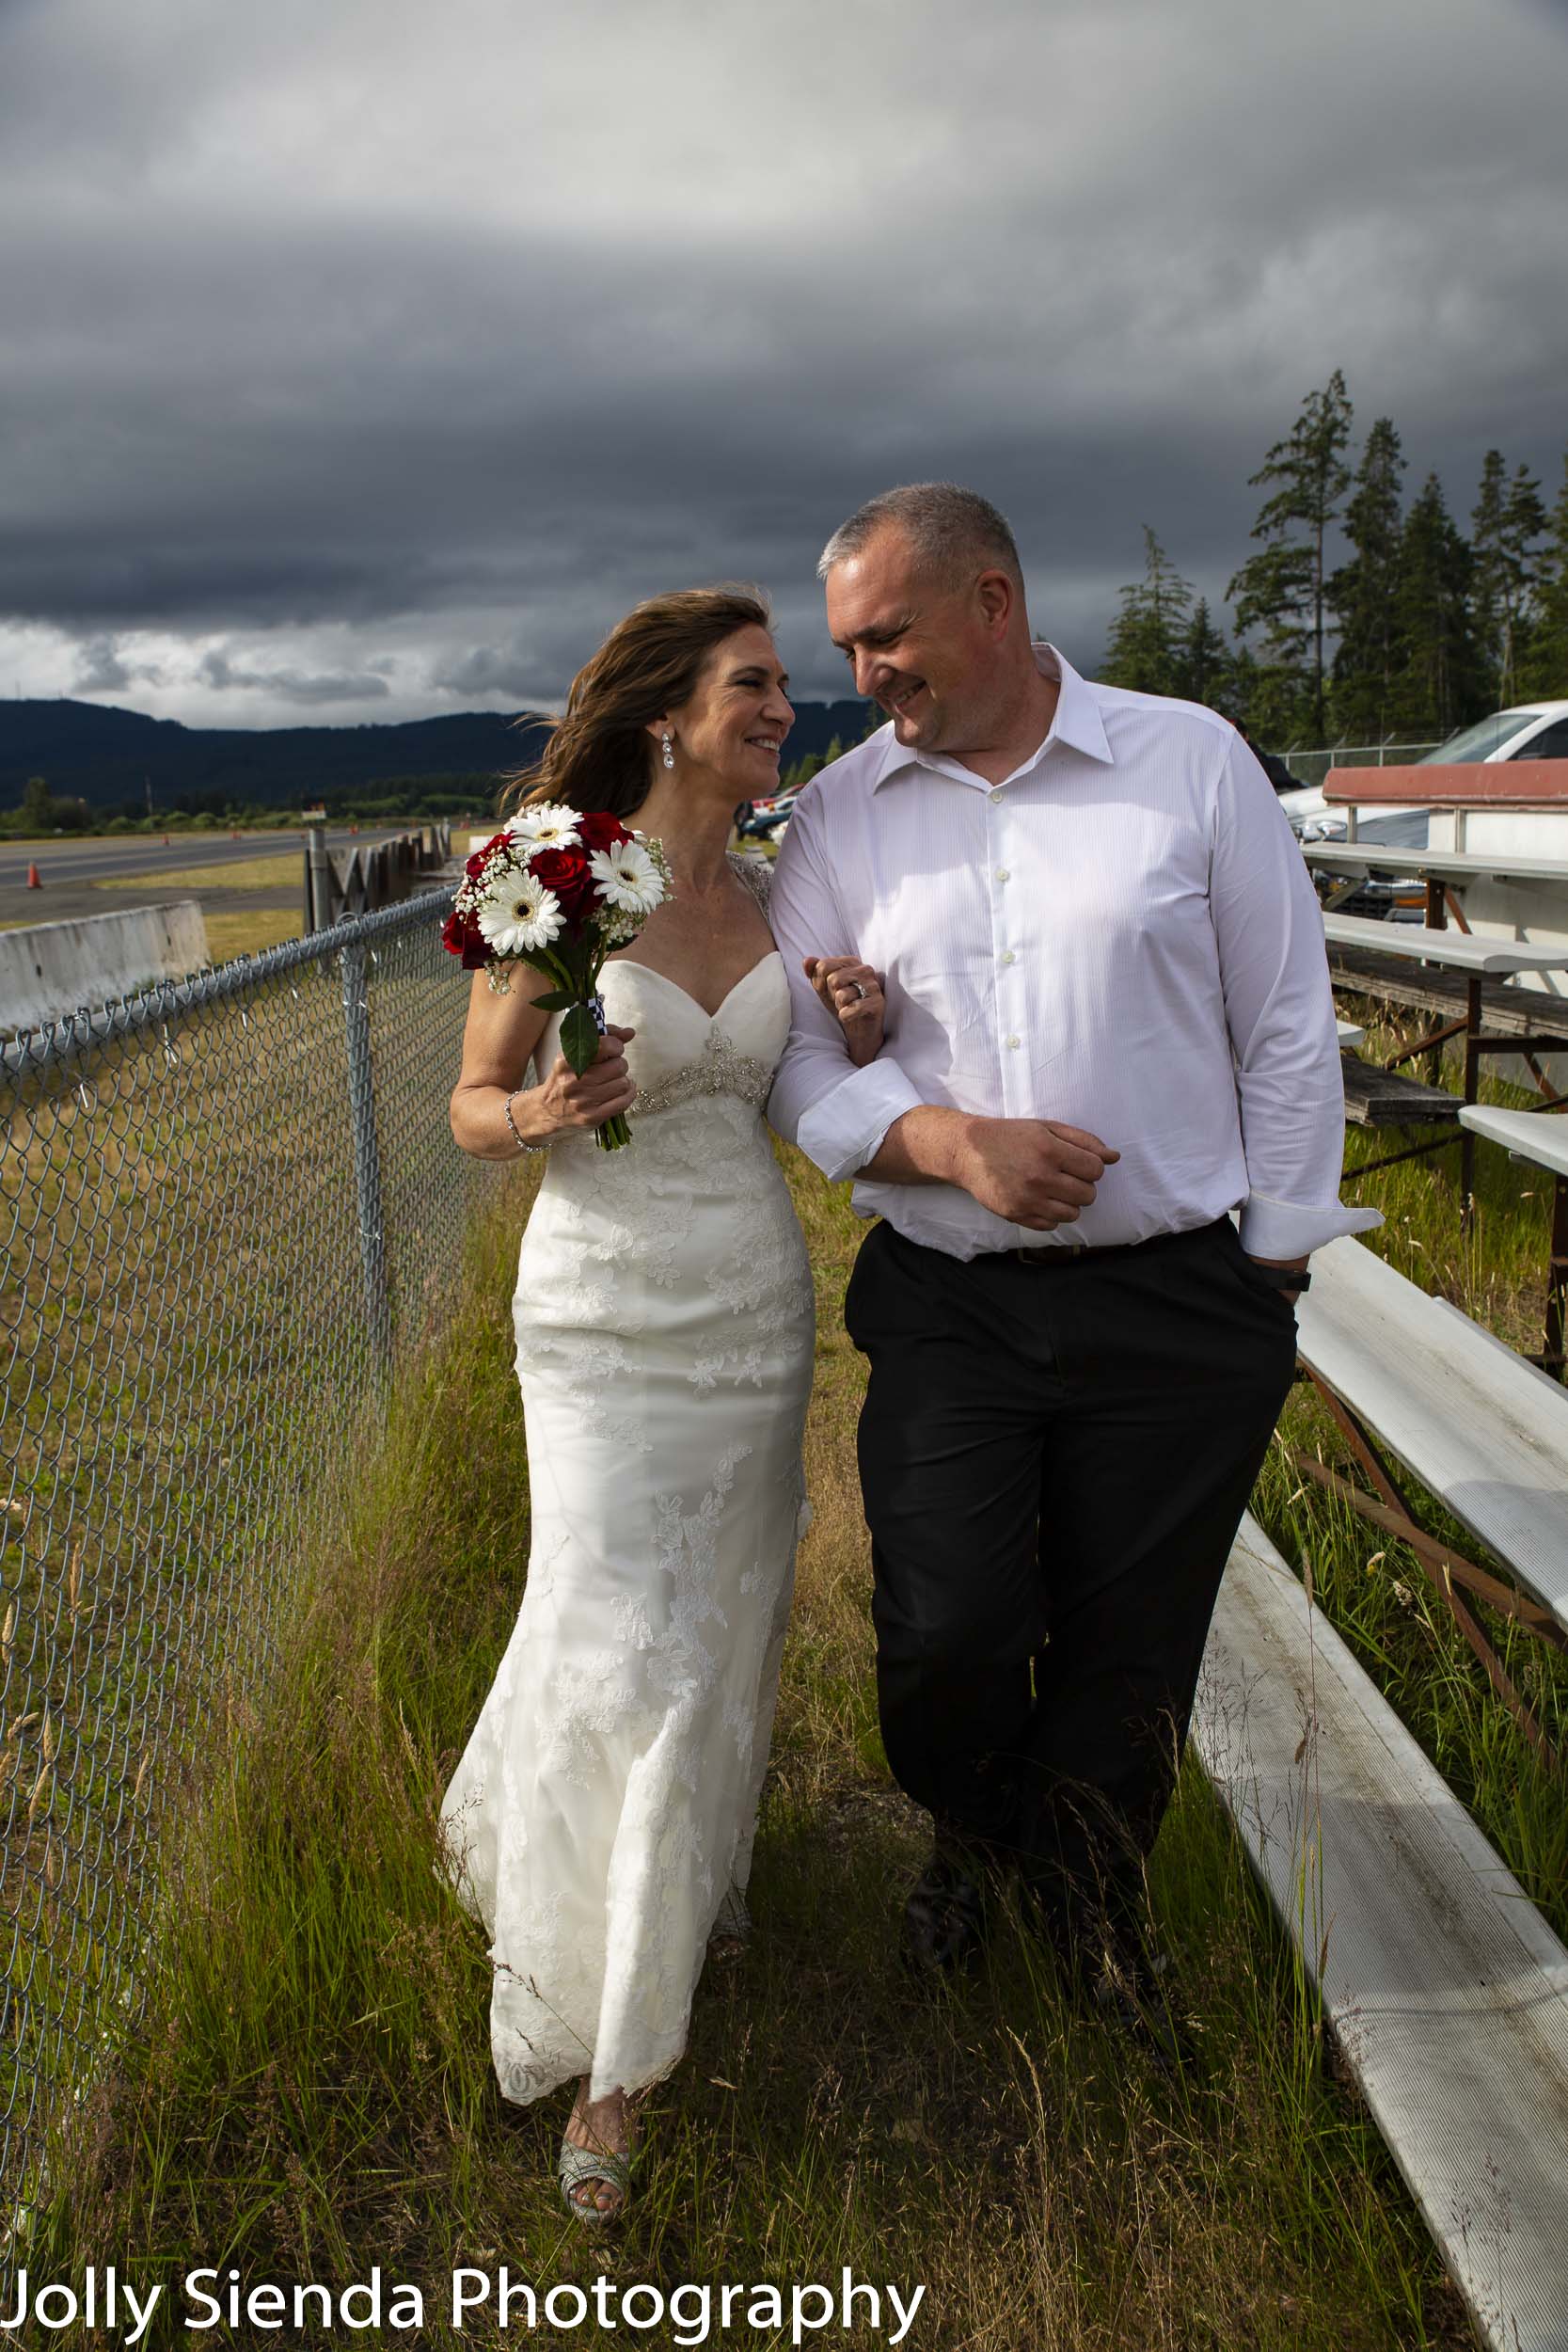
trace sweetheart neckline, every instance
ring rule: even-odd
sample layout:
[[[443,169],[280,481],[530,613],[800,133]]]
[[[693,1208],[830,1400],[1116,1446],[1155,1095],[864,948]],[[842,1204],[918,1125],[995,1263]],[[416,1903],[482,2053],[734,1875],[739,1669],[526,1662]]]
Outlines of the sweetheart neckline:
[[[716,1022],[742,986],[767,964],[776,960],[783,961],[782,951],[774,948],[760,958],[733,984],[712,1014],[691,992],[655,968],[628,956],[619,956],[604,966],[606,973],[621,965],[627,965],[659,980],[681,994],[710,1025]]]

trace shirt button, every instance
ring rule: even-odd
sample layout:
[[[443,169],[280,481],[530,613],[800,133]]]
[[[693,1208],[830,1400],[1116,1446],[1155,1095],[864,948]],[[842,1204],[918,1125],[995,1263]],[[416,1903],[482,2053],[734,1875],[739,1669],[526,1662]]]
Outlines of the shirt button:
[[[1010,1035],[1006,1039],[1006,1043],[1008,1049],[1013,1050],[1020,1049],[1022,1042],[1021,1037],[1015,1035]]]
[[[1016,960],[1014,951],[1006,950],[1001,953],[999,960],[1002,965],[1006,966],[1013,964]]]
[[[1005,866],[998,866],[994,870],[994,877],[1000,882],[1006,882],[1009,878],[1009,870]]]
[[[990,802],[993,804],[1000,804],[1005,797],[1000,788],[991,790],[989,794]]]

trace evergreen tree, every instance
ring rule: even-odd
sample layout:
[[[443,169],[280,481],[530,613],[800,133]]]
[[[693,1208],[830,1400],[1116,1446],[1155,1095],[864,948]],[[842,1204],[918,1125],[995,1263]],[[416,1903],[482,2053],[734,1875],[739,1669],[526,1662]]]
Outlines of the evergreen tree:
[[[832,761],[842,755],[843,744],[835,734],[825,752],[806,754],[787,767],[781,774],[780,792],[800,789]]]
[[[1264,682],[1254,656],[1243,646],[1237,646],[1229,656],[1226,707],[1227,715],[1245,724],[1254,740],[1273,744],[1289,743],[1291,731],[1276,728],[1270,715]]]
[[[1443,738],[1490,707],[1482,664],[1476,645],[1468,602],[1473,570],[1470,549],[1449,516],[1438,477],[1431,472],[1411,506],[1402,531],[1394,596],[1397,656],[1390,715],[1394,727],[1411,739]]]
[[[1477,648],[1488,675],[1489,699],[1497,701],[1496,687],[1501,632],[1498,555],[1506,497],[1506,472],[1501,452],[1493,448],[1484,454],[1477,501],[1471,514],[1473,567],[1470,610]]]
[[[1338,640],[1334,660],[1332,702],[1336,735],[1342,741],[1378,741],[1387,737],[1396,652],[1393,603],[1402,530],[1402,474],[1405,467],[1399,434],[1390,419],[1376,419],[1368,435],[1344,518],[1344,532],[1353,551],[1350,561],[1331,575],[1326,595],[1338,625]]]
[[[1176,571],[1151,528],[1144,526],[1145,567],[1142,579],[1119,590],[1120,611],[1113,626],[1101,675],[1103,682],[1145,692],[1169,694],[1184,691],[1178,678],[1192,597],[1191,586]]]
[[[1354,413],[1341,371],[1336,370],[1324,389],[1309,393],[1290,436],[1271,448],[1251,485],[1278,485],[1260,510],[1251,536],[1265,543],[1237,572],[1227,591],[1241,636],[1260,631],[1263,658],[1259,668],[1274,673],[1273,698],[1297,705],[1301,718],[1320,742],[1326,731],[1324,641],[1327,596],[1324,560],[1326,534],[1352,477],[1343,458]]]
[[[1565,452],[1562,486],[1545,524],[1546,544],[1539,562],[1534,610],[1521,664],[1521,692],[1552,699],[1568,698],[1568,455]]]
[[[1230,649],[1223,630],[1213,624],[1206,598],[1199,598],[1193,611],[1191,620],[1177,644],[1172,691],[1187,699],[1206,704],[1226,702],[1230,691],[1233,666]]]
[[[1528,637],[1537,581],[1536,543],[1546,529],[1547,518],[1536,481],[1522,463],[1509,479],[1500,451],[1486,452],[1477,503],[1472,513],[1474,574],[1471,604],[1473,627],[1490,704],[1500,707],[1515,700],[1519,691],[1520,657]]]

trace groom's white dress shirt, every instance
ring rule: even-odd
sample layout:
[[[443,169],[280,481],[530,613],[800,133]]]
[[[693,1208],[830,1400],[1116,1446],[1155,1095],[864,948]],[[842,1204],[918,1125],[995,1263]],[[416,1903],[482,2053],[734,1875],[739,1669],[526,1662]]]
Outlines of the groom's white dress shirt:
[[[1055,717],[1037,753],[996,787],[952,757],[904,750],[889,723],[822,772],[799,798],[775,869],[769,917],[789,972],[793,1025],[768,1114],[833,1180],[861,1170],[904,1111],[934,1104],[986,1116],[1052,1120],[1086,1129],[1120,1152],[1078,1220],[1047,1233],[1006,1222],[952,1184],[857,1183],[854,1207],[959,1259],[1012,1246],[1118,1245],[1202,1225],[1239,1206],[1243,1245],[1258,1257],[1291,1258],[1381,1218],[1338,1204],[1344,1121],[1340,1060],[1320,908],[1296,842],[1262,770],[1229,723],[1202,707],[1085,682],[1053,646],[1036,645],[1037,664],[1060,683]],[[887,1032],[879,1058],[859,1071],[800,967],[805,956],[855,954],[885,976]]]

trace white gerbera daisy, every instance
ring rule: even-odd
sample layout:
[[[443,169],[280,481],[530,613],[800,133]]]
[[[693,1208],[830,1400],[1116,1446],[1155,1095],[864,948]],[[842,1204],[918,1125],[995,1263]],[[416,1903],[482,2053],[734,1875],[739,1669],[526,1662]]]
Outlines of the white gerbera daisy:
[[[530,954],[552,943],[564,926],[557,896],[527,873],[511,872],[479,904],[476,920],[482,935],[499,957]]]
[[[653,858],[640,842],[632,840],[592,852],[589,868],[607,905],[638,915],[648,915],[664,898],[666,885]]]
[[[562,849],[580,846],[580,813],[563,804],[542,804],[520,809],[510,818],[506,829],[514,843],[523,847],[525,855],[539,848]]]

